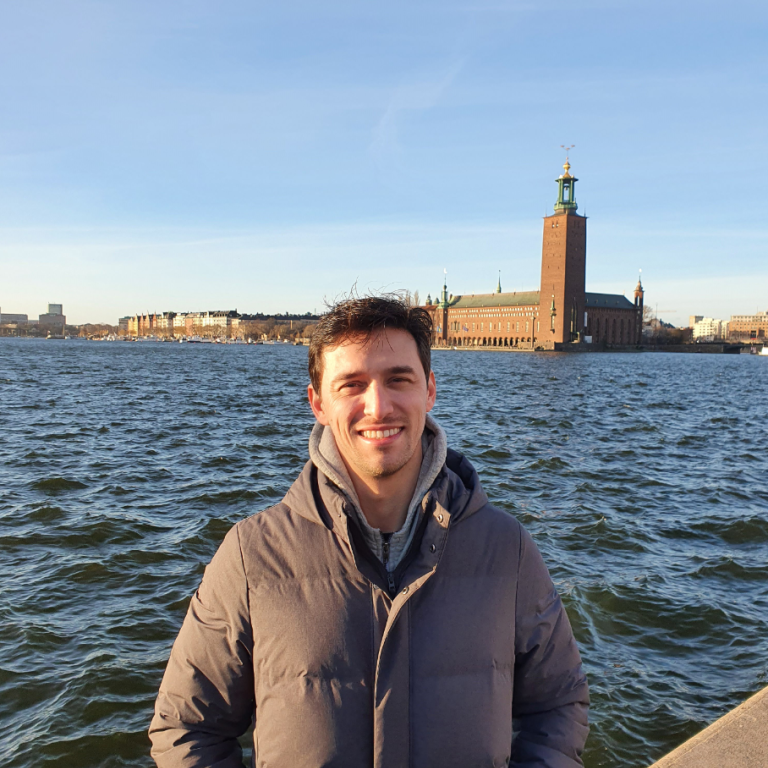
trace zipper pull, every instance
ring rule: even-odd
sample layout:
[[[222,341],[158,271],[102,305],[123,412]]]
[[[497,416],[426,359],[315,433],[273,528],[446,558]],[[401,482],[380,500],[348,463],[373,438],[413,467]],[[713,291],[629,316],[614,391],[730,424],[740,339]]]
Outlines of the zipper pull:
[[[393,573],[389,571],[388,566],[390,550],[390,540],[392,536],[392,533],[381,533],[382,541],[382,559],[384,567],[387,573],[388,591],[390,596],[394,598],[396,594],[396,587]]]
[[[389,561],[390,545],[390,540],[392,536],[392,533],[381,533],[382,543],[382,560],[385,567],[386,567]]]

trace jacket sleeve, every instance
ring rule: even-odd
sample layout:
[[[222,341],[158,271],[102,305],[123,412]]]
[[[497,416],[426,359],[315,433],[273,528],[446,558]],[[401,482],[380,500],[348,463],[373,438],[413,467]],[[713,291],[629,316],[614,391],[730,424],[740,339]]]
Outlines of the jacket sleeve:
[[[581,755],[588,735],[588,685],[567,615],[539,552],[529,534],[521,526],[521,537],[516,610],[515,656],[513,710],[514,734],[510,765],[519,768],[575,768],[582,765]]]
[[[237,525],[228,534],[206,570],[201,584],[191,601],[185,620],[173,647],[161,685],[149,731],[152,747],[151,753],[159,768],[242,768],[242,753],[237,738],[248,729],[254,714],[254,694],[252,656],[252,635],[249,617],[247,587]]]

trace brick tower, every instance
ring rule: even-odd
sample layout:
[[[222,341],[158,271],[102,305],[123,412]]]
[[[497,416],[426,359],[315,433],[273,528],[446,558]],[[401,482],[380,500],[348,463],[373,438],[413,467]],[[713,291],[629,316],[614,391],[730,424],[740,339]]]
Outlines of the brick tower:
[[[537,335],[542,346],[551,348],[555,343],[565,343],[582,340],[584,328],[585,299],[586,227],[586,217],[576,214],[575,185],[577,179],[569,173],[571,167],[567,157],[563,174],[556,180],[558,184],[558,199],[554,207],[555,214],[544,218],[544,224],[540,294],[540,328]]]

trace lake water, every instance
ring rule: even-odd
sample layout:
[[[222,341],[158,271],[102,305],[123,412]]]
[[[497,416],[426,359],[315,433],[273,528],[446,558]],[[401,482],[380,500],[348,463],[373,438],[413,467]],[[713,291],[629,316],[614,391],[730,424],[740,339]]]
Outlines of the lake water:
[[[307,436],[314,420],[305,399],[307,349],[287,346],[235,346],[0,339],[0,753],[3,765],[23,768],[149,766],[147,728],[168,652],[207,562],[232,523],[279,500],[307,458]],[[519,518],[537,540],[567,606],[592,685],[592,726],[585,762],[588,767],[643,767],[768,683],[768,359],[749,356],[653,354],[554,355],[435,351],[438,400],[434,413],[455,446],[477,466],[491,500]]]

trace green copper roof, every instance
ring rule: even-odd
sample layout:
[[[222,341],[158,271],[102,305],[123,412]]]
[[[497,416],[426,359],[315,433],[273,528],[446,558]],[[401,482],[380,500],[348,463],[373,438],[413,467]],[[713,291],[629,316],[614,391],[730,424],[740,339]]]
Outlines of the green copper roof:
[[[527,292],[500,293],[454,296],[449,306],[452,308],[473,308],[519,306],[530,305],[538,305],[540,295],[539,291],[529,291]]]
[[[487,308],[525,306],[538,306],[540,302],[540,291],[528,291],[524,292],[477,294],[453,296],[448,303],[449,308]],[[585,304],[589,309],[598,307],[624,309],[634,309],[634,304],[623,295],[596,293],[585,293]]]
[[[623,295],[596,293],[585,293],[586,307],[600,307],[626,309],[634,309],[634,304]]]

